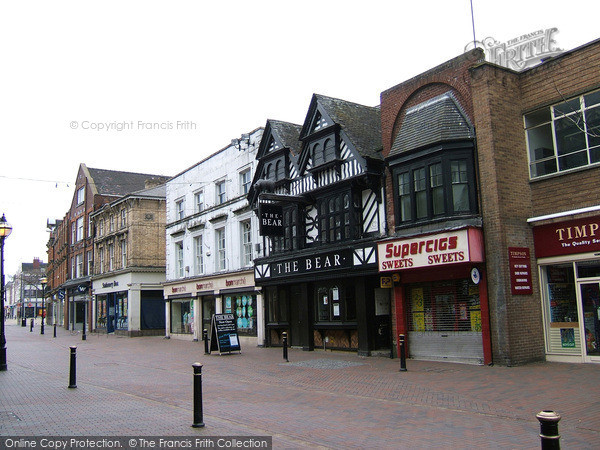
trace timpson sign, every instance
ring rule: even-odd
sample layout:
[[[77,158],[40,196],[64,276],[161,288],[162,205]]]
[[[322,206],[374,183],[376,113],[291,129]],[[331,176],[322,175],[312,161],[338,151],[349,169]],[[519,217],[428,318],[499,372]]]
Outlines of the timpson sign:
[[[600,251],[600,216],[590,217],[591,218],[580,219],[545,225],[535,226],[533,229],[535,252],[537,258],[565,255],[579,253],[597,252]]]
[[[413,238],[383,242],[378,245],[378,251],[379,271],[381,272],[430,267],[469,262],[483,262],[483,256],[482,235],[479,229],[471,228],[438,234],[421,236]]]

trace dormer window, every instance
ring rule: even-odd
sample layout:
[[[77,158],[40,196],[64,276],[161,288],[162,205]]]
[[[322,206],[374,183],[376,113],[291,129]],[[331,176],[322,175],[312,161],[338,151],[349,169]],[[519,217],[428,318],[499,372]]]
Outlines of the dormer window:
[[[275,180],[282,180],[285,178],[285,174],[284,165],[282,160],[278,160],[275,164]]]
[[[327,162],[334,160],[336,156],[335,151],[335,147],[333,139],[327,139],[325,142],[324,147],[323,158],[324,156],[324,161]]]
[[[312,129],[312,132],[314,132],[324,128],[328,125],[326,121],[320,113],[317,113],[315,117],[314,125]]]

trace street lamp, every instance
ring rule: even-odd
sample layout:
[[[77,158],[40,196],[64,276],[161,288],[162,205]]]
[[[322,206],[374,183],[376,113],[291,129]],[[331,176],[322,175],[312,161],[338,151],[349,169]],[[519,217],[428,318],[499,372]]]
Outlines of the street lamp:
[[[46,277],[41,277],[40,282],[42,286],[42,302],[41,325],[41,329],[40,334],[43,335],[44,333],[44,329],[45,309],[45,289],[48,281]]]
[[[0,371],[7,371],[6,339],[5,336],[5,313],[4,308],[5,290],[4,267],[4,241],[12,233],[12,226],[7,222],[4,213],[0,221]]]

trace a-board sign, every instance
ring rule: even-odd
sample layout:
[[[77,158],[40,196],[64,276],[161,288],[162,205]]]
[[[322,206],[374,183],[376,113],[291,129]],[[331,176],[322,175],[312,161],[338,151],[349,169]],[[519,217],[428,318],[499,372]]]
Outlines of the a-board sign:
[[[211,321],[210,346],[210,351],[217,350],[220,354],[222,353],[236,351],[241,351],[237,330],[237,325],[234,314],[213,314]]]

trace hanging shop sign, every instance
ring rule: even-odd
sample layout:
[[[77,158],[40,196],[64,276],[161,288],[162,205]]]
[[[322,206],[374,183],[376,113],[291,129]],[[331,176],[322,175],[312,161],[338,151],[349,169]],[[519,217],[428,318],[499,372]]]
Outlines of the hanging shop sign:
[[[511,291],[513,295],[528,295],[532,294],[532,283],[530,253],[529,248],[525,247],[508,247],[509,255],[510,274],[511,286]]]
[[[378,245],[379,267],[379,272],[429,267],[469,262],[483,262],[483,256],[482,235],[480,229],[471,228],[439,234],[425,235],[408,239],[402,239],[383,242]]]
[[[220,354],[228,352],[229,353],[233,351],[241,351],[237,329],[237,326],[234,314],[213,314],[211,322],[210,344],[209,347],[210,351],[217,350]]]
[[[283,213],[282,205],[269,203],[259,203],[259,231],[262,236],[284,236]]]
[[[573,220],[545,225],[535,226],[533,229],[536,258],[540,258],[580,253],[596,252],[600,251],[600,216],[586,218]]]

